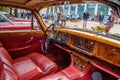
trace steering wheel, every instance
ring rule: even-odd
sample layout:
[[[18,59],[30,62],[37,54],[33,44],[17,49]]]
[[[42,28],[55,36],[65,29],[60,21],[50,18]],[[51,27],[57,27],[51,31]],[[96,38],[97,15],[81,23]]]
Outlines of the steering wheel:
[[[48,28],[47,26],[46,32],[45,30],[43,37],[42,35],[41,44],[41,49],[43,53],[47,53],[49,48],[52,43],[54,43],[55,38],[56,39],[58,32],[58,25],[54,24],[51,24]],[[48,32],[51,27],[51,30],[49,34],[46,33]],[[56,37],[54,37],[54,33],[56,33]],[[55,29],[56,29],[56,30],[55,31]]]

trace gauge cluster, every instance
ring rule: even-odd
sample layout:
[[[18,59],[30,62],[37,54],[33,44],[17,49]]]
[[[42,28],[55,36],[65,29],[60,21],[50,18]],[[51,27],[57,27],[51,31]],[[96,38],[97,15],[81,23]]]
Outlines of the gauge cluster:
[[[86,39],[81,37],[73,36],[72,35],[73,43],[72,41],[72,46],[73,46],[79,49],[89,53],[92,53],[94,45],[94,41],[92,40]]]
[[[70,35],[66,33],[59,32],[57,35],[56,39],[56,43],[57,42],[61,44],[63,44],[69,41],[69,37]]]

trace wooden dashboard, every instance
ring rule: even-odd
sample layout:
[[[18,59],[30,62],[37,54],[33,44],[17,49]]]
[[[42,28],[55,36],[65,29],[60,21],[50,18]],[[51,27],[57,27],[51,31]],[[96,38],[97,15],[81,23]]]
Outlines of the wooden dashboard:
[[[63,34],[67,34],[66,33],[70,35],[67,35],[69,39],[68,40],[66,43],[66,45],[70,47],[71,49],[81,53],[88,56],[97,58],[101,60],[111,64],[115,66],[120,67],[120,41],[106,37],[102,36],[92,33],[85,32],[81,31],[71,30],[72,31],[68,30],[70,31],[65,30],[61,30],[59,31]]]
[[[98,42],[97,42],[93,40],[88,39],[81,37],[76,36],[72,36],[72,40],[71,45],[70,47],[76,50],[77,50],[77,51],[90,56],[93,56],[100,59],[112,64],[116,66],[120,67],[120,49],[119,48],[108,45]]]
[[[116,45],[118,41],[116,40],[110,41],[111,39],[106,42],[108,40],[104,40],[104,39],[103,35],[101,41],[96,39],[98,39],[102,37],[96,36],[92,34],[87,35],[83,33],[83,35],[78,34],[70,33],[69,34],[65,32],[61,32],[62,37],[63,39],[67,38],[67,42],[64,43],[67,45],[66,47],[62,46],[63,47],[70,53],[72,53],[73,59],[73,65],[79,69],[82,70],[86,69],[86,67],[90,64],[94,65],[97,68],[101,69],[101,70],[106,72],[106,73],[110,74],[115,77],[118,78],[120,78],[120,53],[119,42],[118,45]],[[106,36],[105,39],[107,39]],[[114,44],[114,45],[111,44],[115,43]],[[86,36],[83,36],[84,35]],[[112,43],[109,43],[110,42]]]

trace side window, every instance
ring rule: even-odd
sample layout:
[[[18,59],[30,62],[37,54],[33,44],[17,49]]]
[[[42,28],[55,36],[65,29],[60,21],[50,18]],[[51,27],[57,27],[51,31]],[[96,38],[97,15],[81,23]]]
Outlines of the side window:
[[[30,30],[34,29],[35,30],[39,30],[40,29],[40,25],[38,23],[36,18],[31,12],[31,11],[20,9],[11,8],[5,7],[0,7],[0,31],[6,31],[6,30],[10,31],[13,30],[11,31],[18,30]]]

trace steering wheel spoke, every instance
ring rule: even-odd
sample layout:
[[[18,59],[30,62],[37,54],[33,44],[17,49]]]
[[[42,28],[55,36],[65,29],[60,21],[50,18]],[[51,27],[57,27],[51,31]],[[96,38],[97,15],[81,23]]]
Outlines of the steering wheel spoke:
[[[46,30],[42,38],[41,43],[41,49],[43,53],[47,53],[49,49],[49,47],[50,47],[53,42],[54,44],[54,38],[55,40],[58,33],[58,26],[55,24],[51,24]],[[46,33],[48,32],[51,27],[51,30],[49,34]],[[56,33],[56,36],[53,35]],[[55,31],[55,29],[56,29],[56,30]]]

